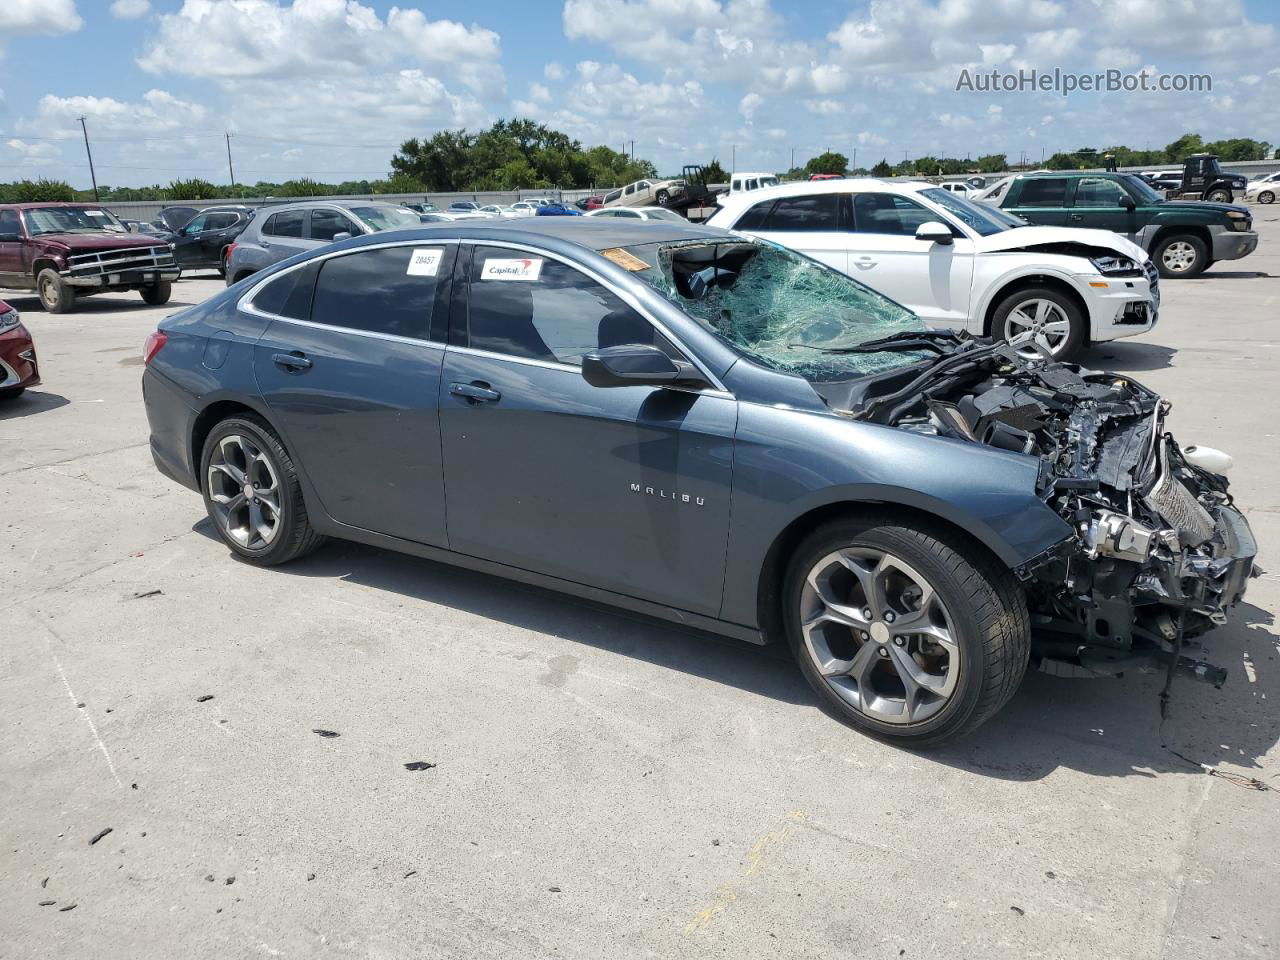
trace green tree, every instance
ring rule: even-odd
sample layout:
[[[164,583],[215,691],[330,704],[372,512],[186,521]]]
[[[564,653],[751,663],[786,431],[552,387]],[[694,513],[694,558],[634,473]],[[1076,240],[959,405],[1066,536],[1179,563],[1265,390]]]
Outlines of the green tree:
[[[844,174],[848,166],[848,159],[845,155],[832,151],[827,151],[809,160],[804,167],[807,175],[820,174]]]
[[[1261,160],[1266,158],[1270,144],[1247,138],[1235,138],[1216,141],[1205,144],[1204,151],[1216,155],[1225,161],[1238,161]]]
[[[977,168],[980,173],[996,173],[1006,171],[1009,165],[1007,155],[1003,154],[993,154],[979,157],[977,161]]]
[[[1074,154],[1059,152],[1051,155],[1045,163],[1045,167],[1050,170],[1064,171],[1077,169],[1080,165],[1078,157]]]
[[[219,189],[206,180],[196,178],[187,180],[175,180],[171,182],[166,190],[167,195],[166,199],[173,200],[193,200],[214,199],[219,197]]]
[[[27,179],[0,186],[0,202],[38,202],[71,201],[75,199],[75,192],[70,185],[62,181],[41,178],[34,181]]]
[[[1205,151],[1202,137],[1197,133],[1187,133],[1167,145],[1164,151],[1167,161],[1177,163],[1182,162],[1188,155]]]
[[[875,164],[871,169],[871,176],[882,178],[893,175],[893,168],[888,164],[886,160],[882,158],[882,160]]]
[[[335,185],[318,182],[310,178],[304,177],[287,181],[280,185],[277,195],[285,197],[306,197],[330,195],[336,193]]]
[[[713,158],[710,162],[704,166],[704,173],[705,179],[708,184],[722,184],[730,182],[730,174],[722,167],[717,158]]]

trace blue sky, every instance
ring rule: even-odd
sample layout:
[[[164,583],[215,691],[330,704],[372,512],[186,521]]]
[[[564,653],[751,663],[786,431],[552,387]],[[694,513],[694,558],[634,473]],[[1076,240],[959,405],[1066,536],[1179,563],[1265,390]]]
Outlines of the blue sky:
[[[0,180],[47,175],[89,185],[77,116],[87,117],[100,183],[131,186],[193,175],[226,182],[224,131],[230,131],[238,181],[308,176],[329,181],[385,175],[395,144],[448,127],[478,127],[502,116],[531,115],[591,144],[629,144],[665,171],[714,156],[741,169],[781,170],[829,147],[866,163],[926,154],[1047,153],[1089,145],[1159,146],[1192,129],[1211,139],[1244,135],[1280,144],[1280,3],[1219,0],[1208,18],[1203,0],[876,0],[848,3],[795,0],[578,0],[523,2],[289,0],[0,0]],[[1056,69],[1080,72],[1208,73],[1214,89],[1198,93],[980,93],[955,90],[961,71]]]

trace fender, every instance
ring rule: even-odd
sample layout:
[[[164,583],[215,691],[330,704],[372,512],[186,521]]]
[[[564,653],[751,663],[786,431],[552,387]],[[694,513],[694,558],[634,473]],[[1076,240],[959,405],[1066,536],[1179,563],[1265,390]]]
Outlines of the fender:
[[[1013,283],[1041,276],[1053,278],[1066,284],[1074,290],[1086,305],[1090,305],[1090,298],[1081,287],[1076,275],[1084,261],[1080,259],[1039,253],[1033,255],[1023,252],[1020,257],[1034,257],[1034,264],[1028,259],[1002,270],[991,280],[980,281],[976,273],[982,266],[998,263],[999,253],[989,253],[975,258],[975,285],[981,283],[983,294],[973,307],[971,316],[980,319],[985,328],[985,318],[996,300],[1003,295],[1006,287]],[[1076,274],[1064,263],[1055,262],[1060,260],[1069,262],[1074,259],[1078,261],[1074,265]],[[1004,256],[1020,255],[1013,251]]]

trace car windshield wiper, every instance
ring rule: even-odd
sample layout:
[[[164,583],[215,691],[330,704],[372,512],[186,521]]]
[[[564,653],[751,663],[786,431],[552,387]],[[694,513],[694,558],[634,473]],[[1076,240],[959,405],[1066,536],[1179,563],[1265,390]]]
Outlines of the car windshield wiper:
[[[959,335],[950,331],[932,331],[925,330],[904,332],[869,341],[850,347],[823,347],[801,343],[787,343],[788,348],[805,348],[828,354],[851,354],[926,349],[943,355],[960,342]]]

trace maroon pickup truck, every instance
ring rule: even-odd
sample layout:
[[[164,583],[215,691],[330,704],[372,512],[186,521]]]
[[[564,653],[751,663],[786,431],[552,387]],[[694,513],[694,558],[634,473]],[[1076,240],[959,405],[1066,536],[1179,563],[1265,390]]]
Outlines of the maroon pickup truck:
[[[36,290],[46,312],[61,313],[73,309],[78,297],[105,292],[139,290],[145,303],[159,306],[169,301],[172,283],[181,274],[169,245],[150,236],[129,233],[114,215],[93,204],[69,203],[0,204],[0,288]]]

